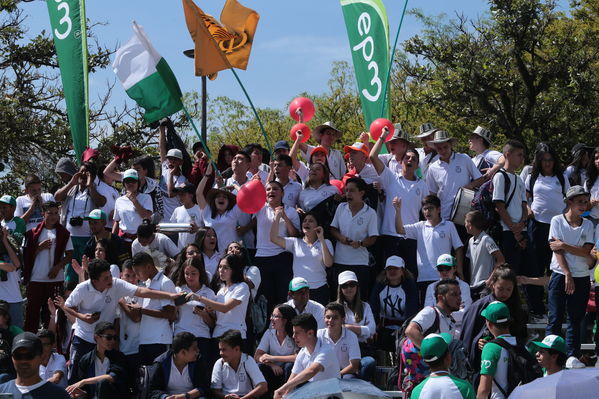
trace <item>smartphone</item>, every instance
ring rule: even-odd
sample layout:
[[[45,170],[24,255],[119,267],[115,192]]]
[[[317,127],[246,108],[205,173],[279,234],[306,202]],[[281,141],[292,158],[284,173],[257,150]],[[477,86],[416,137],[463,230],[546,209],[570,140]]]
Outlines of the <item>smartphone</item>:
[[[181,292],[180,294],[174,301],[175,306],[180,306],[188,302],[189,300],[186,292]]]

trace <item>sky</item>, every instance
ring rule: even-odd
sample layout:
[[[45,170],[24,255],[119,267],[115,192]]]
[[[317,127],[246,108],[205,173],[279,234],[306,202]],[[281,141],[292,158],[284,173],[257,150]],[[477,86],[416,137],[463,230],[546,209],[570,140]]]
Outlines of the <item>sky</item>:
[[[256,107],[282,108],[300,92],[320,94],[326,91],[333,61],[345,60],[351,63],[351,55],[341,8],[338,0],[308,0],[300,1],[278,0],[240,0],[242,4],[257,11],[260,16],[247,71],[237,71]],[[184,56],[182,52],[194,47],[185,23],[181,0],[87,0],[86,11],[89,21],[105,23],[93,29],[100,43],[114,50],[132,36],[131,21],[135,21],[142,26],[156,49],[167,61],[177,77],[183,92],[202,89],[200,78],[193,75],[193,60]],[[485,13],[489,4],[484,0],[413,0],[408,3],[408,9],[419,8],[427,15],[433,16],[443,14],[454,17],[456,12],[475,18]],[[40,0],[20,4],[28,18],[25,23],[29,28],[28,37],[34,37],[42,30],[51,31],[46,3]],[[224,95],[248,104],[231,71],[221,71],[216,81],[208,81],[208,93],[211,98]],[[90,100],[93,104],[106,90],[107,84],[115,81],[115,75],[110,68],[89,75],[90,89]],[[404,0],[386,0],[385,4],[389,19],[391,47],[398,28]],[[400,43],[421,31],[422,27],[414,16],[406,15],[399,37]],[[218,19],[225,0],[195,0],[198,6]],[[125,102],[134,105],[117,81],[110,104],[118,108]]]

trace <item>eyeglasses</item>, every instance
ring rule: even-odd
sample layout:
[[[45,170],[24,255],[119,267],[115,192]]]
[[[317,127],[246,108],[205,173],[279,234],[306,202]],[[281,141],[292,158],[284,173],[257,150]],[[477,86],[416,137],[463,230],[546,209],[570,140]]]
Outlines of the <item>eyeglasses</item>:
[[[24,360],[28,361],[33,360],[36,355],[34,354],[36,353],[31,352],[27,351],[29,352],[21,352],[13,353],[12,356],[14,360],[20,361]]]
[[[355,282],[351,282],[341,285],[341,289],[352,288],[358,287],[356,286],[359,285]]]
[[[446,272],[450,271],[453,267],[449,266],[445,266],[439,265],[441,266],[437,266],[437,270],[440,272]]]
[[[103,338],[109,341],[116,340],[118,338],[117,335],[106,334],[104,335],[100,335],[100,337],[104,337]]]

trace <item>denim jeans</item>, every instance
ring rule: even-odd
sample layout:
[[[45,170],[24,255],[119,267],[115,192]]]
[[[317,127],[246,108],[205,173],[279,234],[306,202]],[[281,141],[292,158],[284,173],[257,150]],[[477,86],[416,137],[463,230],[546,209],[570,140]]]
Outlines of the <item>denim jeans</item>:
[[[585,277],[573,278],[575,287],[574,293],[568,296],[565,291],[565,276],[561,274],[553,272],[550,279],[548,289],[548,304],[549,308],[548,323],[546,330],[546,335],[552,334],[561,335],[561,328],[564,318],[564,310],[568,314],[568,322],[566,332],[566,341],[568,356],[580,357],[581,335],[581,323],[584,317],[587,303],[589,297],[590,283],[589,277]]]
[[[519,275],[525,274],[523,269],[523,265],[526,252],[526,249],[522,249],[518,244],[514,236],[513,232],[509,231],[503,231],[501,237],[501,250],[504,256],[506,261],[515,272]],[[526,236],[526,231],[522,233]]]
[[[548,238],[550,225],[531,219],[528,224],[528,232],[530,261],[525,262],[520,272],[528,277],[541,277],[545,275],[545,271],[551,262],[552,252],[549,247]],[[541,315],[545,313],[545,307],[543,302],[544,292],[544,286],[525,285],[523,286],[530,312],[536,315]]]
[[[374,379],[376,368],[376,363],[375,359],[369,356],[361,357],[360,363],[360,367],[358,375],[358,378],[371,383],[375,380]]]

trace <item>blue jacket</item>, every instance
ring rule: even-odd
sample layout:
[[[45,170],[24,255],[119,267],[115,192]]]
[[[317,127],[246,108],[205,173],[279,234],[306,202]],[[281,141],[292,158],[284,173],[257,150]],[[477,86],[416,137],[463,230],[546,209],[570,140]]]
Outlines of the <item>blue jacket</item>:
[[[57,399],[70,399],[69,395],[67,394],[65,390],[52,383],[48,382],[26,394],[22,394],[16,386],[15,380],[12,380],[0,385],[0,393],[9,393],[13,395],[14,399],[50,399],[48,398]]]
[[[103,391],[100,387],[99,399],[124,399],[129,397],[126,393],[128,385],[128,379],[135,375],[129,375],[127,369],[125,356],[120,351],[112,350],[105,353],[110,362],[107,372],[114,380],[112,387],[113,389]],[[73,371],[68,384],[72,384],[83,379],[88,378],[95,377],[95,358],[96,350],[94,349],[81,357],[77,369]],[[98,383],[91,385],[85,385],[83,388],[89,398],[93,398],[96,393]],[[114,392],[117,392],[116,397]]]
[[[170,376],[172,361],[173,351],[169,350],[155,359],[154,363],[149,372],[149,383],[150,399],[162,399],[168,396],[168,383]],[[202,392],[202,396],[207,397],[210,391],[211,367],[208,366],[200,353],[197,360],[188,364],[188,368],[189,376],[194,388],[198,389]]]

